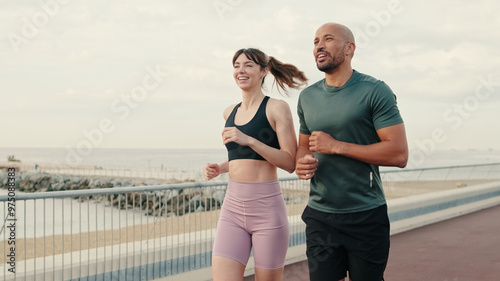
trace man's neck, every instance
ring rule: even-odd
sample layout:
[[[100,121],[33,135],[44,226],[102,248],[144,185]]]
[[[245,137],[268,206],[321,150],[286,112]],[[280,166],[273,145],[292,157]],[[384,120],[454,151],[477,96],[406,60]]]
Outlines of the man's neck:
[[[327,85],[331,86],[340,87],[344,85],[351,77],[353,73],[353,69],[349,66],[345,67],[340,67],[336,69],[329,73],[325,73],[325,76]]]

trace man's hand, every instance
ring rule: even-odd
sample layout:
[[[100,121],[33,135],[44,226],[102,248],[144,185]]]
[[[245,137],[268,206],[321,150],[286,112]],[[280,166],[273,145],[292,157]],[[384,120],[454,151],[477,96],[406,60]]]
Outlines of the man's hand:
[[[314,175],[318,165],[318,160],[311,155],[309,154],[308,154],[303,157],[299,159],[298,160],[296,166],[296,173],[297,175],[300,179],[307,180],[311,179]]]
[[[340,143],[340,142],[335,139],[329,134],[325,133],[321,131],[313,131],[310,137],[309,138],[309,150],[315,152],[326,154],[337,154],[338,152],[338,147]]]

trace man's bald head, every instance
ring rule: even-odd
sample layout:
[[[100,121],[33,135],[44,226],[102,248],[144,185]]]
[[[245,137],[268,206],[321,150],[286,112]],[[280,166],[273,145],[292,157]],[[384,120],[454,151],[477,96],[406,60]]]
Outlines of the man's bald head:
[[[323,28],[332,30],[333,31],[337,31],[334,33],[337,33],[344,39],[346,43],[355,43],[354,35],[353,34],[351,30],[347,27],[341,24],[335,23],[331,22],[333,23],[326,23],[321,26],[318,30]]]

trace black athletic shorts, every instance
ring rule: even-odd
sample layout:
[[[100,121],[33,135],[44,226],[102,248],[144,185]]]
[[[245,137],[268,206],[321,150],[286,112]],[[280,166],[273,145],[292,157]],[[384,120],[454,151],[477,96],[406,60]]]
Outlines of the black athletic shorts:
[[[366,211],[354,213],[342,214],[326,213],[311,208],[307,206],[302,215],[302,219],[306,224],[307,256],[311,281],[340,280],[346,277],[348,271],[350,279],[354,281],[383,281],[383,274],[388,260],[389,248],[390,225],[387,213],[387,205],[382,206]]]

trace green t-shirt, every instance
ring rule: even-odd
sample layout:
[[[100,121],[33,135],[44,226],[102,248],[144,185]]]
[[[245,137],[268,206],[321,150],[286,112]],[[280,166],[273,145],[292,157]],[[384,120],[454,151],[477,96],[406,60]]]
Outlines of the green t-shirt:
[[[367,75],[354,71],[351,77],[342,87],[327,86],[325,78],[319,81],[303,90],[300,95],[298,103],[298,113],[300,120],[300,133],[309,135],[314,131],[322,131],[329,134],[339,141],[364,145],[380,142],[376,130],[403,122],[396,104],[396,98],[392,91],[384,82]],[[312,208],[321,211],[331,213],[349,213],[370,210],[386,203],[382,186],[378,166],[368,164],[345,156],[315,153],[315,157],[319,160],[318,168],[311,182],[310,196],[308,205]]]

